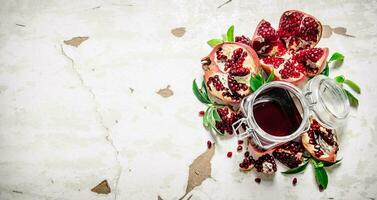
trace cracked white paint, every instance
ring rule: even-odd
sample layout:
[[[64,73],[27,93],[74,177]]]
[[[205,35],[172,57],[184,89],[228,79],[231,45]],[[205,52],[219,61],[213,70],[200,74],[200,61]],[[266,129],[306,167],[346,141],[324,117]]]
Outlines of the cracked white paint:
[[[81,75],[78,69],[76,69],[75,62],[72,58],[65,53],[64,48],[62,43],[61,45],[61,51],[62,55],[63,55],[71,61],[71,65],[72,69],[75,73],[80,82],[82,87],[86,89],[89,92],[92,99],[94,103],[94,108],[98,118],[98,121],[102,127],[104,132],[106,133],[105,139],[109,142],[114,151],[115,160],[117,161],[118,169],[119,167],[118,172],[116,177],[115,178],[115,184],[113,184],[115,188],[111,189],[114,193],[114,198],[117,199],[118,185],[119,181],[122,171],[122,167],[120,162],[118,158],[119,154],[119,152],[116,146],[115,146],[111,137],[111,132],[110,128],[105,125],[103,119],[103,117],[99,109],[99,107],[98,103],[96,99],[96,96],[94,92],[90,87],[86,85],[84,80]]]
[[[207,39],[220,37],[231,24],[235,24],[235,33],[250,35],[260,19],[264,18],[276,25],[280,15],[285,9],[293,8],[305,10],[332,27],[345,27],[352,38],[334,34],[329,39],[322,39],[319,46],[343,53],[346,58],[343,66],[330,72],[333,76],[342,74],[360,84],[362,92],[358,111],[352,110],[349,123],[341,137],[340,155],[343,159],[343,164],[329,173],[329,189],[319,193],[314,182],[313,172],[310,167],[304,174],[295,175],[299,181],[296,187],[291,186],[292,177],[276,174],[273,180],[264,180],[258,185],[254,183],[255,173],[244,174],[237,169],[239,156],[235,151],[236,139],[217,139],[217,149],[212,161],[212,177],[191,192],[191,200],[222,199],[299,199],[304,196],[308,199],[360,199],[377,198],[377,182],[376,163],[372,161],[377,157],[376,142],[377,85],[373,82],[371,74],[377,74],[377,50],[373,46],[377,41],[376,36],[377,26],[375,22],[377,6],[370,1],[320,1],[313,3],[306,1],[231,1],[219,8],[225,1],[115,1],[36,1],[30,2],[22,1],[3,1],[0,11],[0,199],[157,199],[158,195],[164,200],[177,199],[183,195],[186,187],[188,167],[193,160],[205,150],[207,140],[212,139],[202,126],[197,112],[206,108],[192,95],[190,86],[193,78],[200,78],[202,71],[199,60],[211,50],[206,44]],[[109,181],[112,191],[109,195],[98,195],[89,190],[105,179]],[[62,41],[83,35],[91,37],[76,48],[64,45]],[[174,90],[174,95],[168,98],[162,98],[154,92],[170,84]],[[179,39],[169,32],[176,27],[186,27],[186,34]],[[225,158],[228,151],[233,151],[234,155],[232,159]]]

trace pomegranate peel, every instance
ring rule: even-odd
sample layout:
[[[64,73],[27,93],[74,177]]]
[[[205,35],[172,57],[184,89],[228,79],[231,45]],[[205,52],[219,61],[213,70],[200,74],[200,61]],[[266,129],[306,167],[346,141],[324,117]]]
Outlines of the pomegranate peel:
[[[266,72],[270,73],[274,67],[274,80],[286,81],[298,85],[306,81],[308,77],[312,77],[322,72],[324,68],[328,54],[328,48],[314,48],[321,38],[322,30],[322,25],[317,19],[310,15],[300,11],[294,10],[288,10],[281,16],[278,29],[274,29],[268,21],[262,20],[258,25],[251,41],[244,36],[236,37],[236,41],[252,46],[261,58],[261,65]]]
[[[210,54],[206,57],[202,59],[202,67],[204,71],[204,78],[208,92],[213,100],[219,104],[232,105],[237,105],[241,100],[244,97],[251,93],[249,86],[249,80],[251,75],[255,75],[258,71],[260,67],[259,58],[253,49],[245,44],[234,42],[225,42],[214,47]]]
[[[332,163],[337,161],[336,160],[338,148],[337,137],[334,129],[330,129],[326,128],[321,125],[313,118],[311,118],[310,121],[311,124],[309,130],[302,135],[301,139],[304,147],[305,147],[306,151],[310,153],[314,158],[318,160]]]

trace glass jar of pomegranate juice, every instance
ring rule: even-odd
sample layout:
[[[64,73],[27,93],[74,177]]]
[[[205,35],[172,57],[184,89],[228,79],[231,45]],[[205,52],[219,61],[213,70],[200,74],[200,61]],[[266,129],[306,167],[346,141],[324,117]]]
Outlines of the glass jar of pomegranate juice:
[[[303,90],[287,82],[275,81],[264,85],[252,94],[245,98],[240,104],[240,108],[245,117],[239,120],[233,124],[233,131],[240,139],[251,137],[254,144],[262,150],[267,150],[286,142],[293,140],[309,129],[310,125],[309,118],[311,116],[315,117],[324,127],[335,129],[340,128],[346,121],[350,110],[348,99],[342,88],[334,80],[322,75],[313,78],[304,86]]]

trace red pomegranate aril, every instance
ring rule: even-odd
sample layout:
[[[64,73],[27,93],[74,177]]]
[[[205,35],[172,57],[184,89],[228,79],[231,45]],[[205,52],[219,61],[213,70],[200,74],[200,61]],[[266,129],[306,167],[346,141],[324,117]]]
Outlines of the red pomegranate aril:
[[[232,152],[228,152],[227,155],[228,158],[231,158],[232,156]]]
[[[212,142],[208,140],[207,142],[207,146],[209,150],[210,149],[212,145]]]
[[[294,84],[299,84],[307,78],[305,77],[312,77],[318,74],[323,70],[328,52],[324,49],[320,48],[313,48],[318,43],[322,33],[322,25],[317,19],[303,12],[294,10],[290,10],[283,13],[279,23],[279,27],[277,31],[273,28],[269,22],[262,20],[258,25],[252,40],[252,46],[257,53],[261,56],[261,63],[266,72],[270,72],[274,67],[275,80],[280,80],[293,83]]]
[[[274,174],[277,170],[277,166],[274,159],[271,155],[267,154],[264,155],[260,157],[256,160],[254,165],[257,171],[266,174],[270,174],[268,175]]]
[[[261,178],[255,178],[255,182],[259,184],[260,182],[261,184]]]
[[[245,156],[246,158],[250,156],[249,150],[248,152],[247,150],[244,154],[244,158]]]
[[[222,121],[220,122],[216,122],[216,125],[215,125],[218,131],[222,133],[227,133],[231,135],[233,134],[232,125],[232,124],[238,120],[242,117],[240,112],[237,113],[234,111],[229,107],[220,107],[222,108],[218,108],[217,111]]]
[[[241,168],[245,168],[245,166],[243,162],[239,164],[240,169]]]
[[[245,44],[251,47],[252,45],[251,40],[247,37],[243,35],[241,36],[237,36],[235,37],[235,41],[238,42]]]
[[[199,111],[199,113],[198,113],[200,117],[204,116],[205,112],[203,111]]]
[[[240,144],[237,148],[238,153],[239,152],[242,151],[242,146]]]
[[[338,149],[337,139],[334,130],[328,129],[321,126],[318,121],[311,117],[310,122],[310,126],[309,130],[302,135],[301,139],[304,146],[307,151],[314,157],[319,160],[329,162],[335,162]]]
[[[293,178],[292,183],[294,187],[297,183],[297,178]]]
[[[275,158],[283,164],[289,167],[289,168],[293,168],[297,167],[302,163],[303,159],[304,148],[301,143],[293,141],[290,142],[276,148],[273,153],[272,153]]]
[[[244,142],[243,140],[238,140],[238,145],[242,145]]]
[[[273,65],[274,68],[278,68],[280,64],[281,65],[284,61],[284,59],[283,58],[271,57],[267,57],[263,59],[263,61],[264,63]]]

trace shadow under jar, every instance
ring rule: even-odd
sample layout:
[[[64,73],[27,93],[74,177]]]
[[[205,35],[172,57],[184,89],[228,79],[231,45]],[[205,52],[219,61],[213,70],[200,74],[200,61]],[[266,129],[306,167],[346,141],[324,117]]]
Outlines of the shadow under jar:
[[[240,104],[240,108],[245,117],[239,120],[232,125],[234,133],[241,139],[251,137],[255,146],[262,150],[267,150],[287,142],[295,139],[307,130],[310,126],[309,117],[314,117],[325,127],[335,129],[343,126],[347,119],[349,112],[349,104],[348,99],[341,86],[331,79],[325,76],[321,75],[313,78],[301,89],[287,82],[275,81],[264,85],[252,94],[245,98]]]

